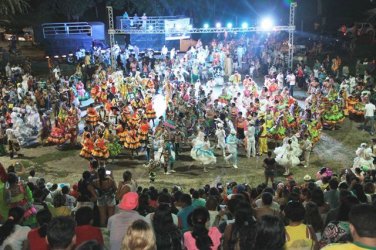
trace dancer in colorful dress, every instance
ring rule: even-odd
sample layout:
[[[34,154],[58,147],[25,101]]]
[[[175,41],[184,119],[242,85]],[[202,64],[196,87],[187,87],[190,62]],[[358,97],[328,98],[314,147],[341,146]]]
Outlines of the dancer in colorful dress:
[[[92,153],[94,149],[94,143],[90,133],[86,133],[82,143],[82,148],[80,152],[80,156],[86,159],[90,159],[92,157]]]
[[[96,110],[93,105],[94,104],[90,104],[89,108],[87,110],[87,115],[86,120],[87,124],[93,128],[98,124],[99,118],[98,112]]]
[[[276,162],[285,168],[285,171],[284,175],[288,175],[290,172],[290,168],[293,167],[297,166],[300,162],[299,158],[295,155],[293,143],[293,139],[288,139],[286,138],[283,145],[282,146],[275,149],[274,153],[278,155],[276,157]]]
[[[207,136],[205,136],[203,141],[198,137],[192,140],[192,144],[193,146],[191,150],[191,157],[195,160],[200,162],[203,166],[204,172],[208,172],[205,166],[214,163],[216,163],[216,158],[210,146],[210,142]]]
[[[125,148],[130,150],[131,152],[131,157],[133,160],[134,154],[135,151],[137,155],[138,154],[138,150],[141,146],[138,134],[137,135],[137,130],[135,126],[132,126],[127,133],[126,137],[126,141],[124,142],[124,146]]]
[[[107,145],[107,141],[103,138],[103,134],[99,134],[99,138],[97,138],[94,144],[94,148],[92,152],[92,156],[98,160],[99,166],[107,167],[106,166],[106,162],[110,155],[106,143]]]

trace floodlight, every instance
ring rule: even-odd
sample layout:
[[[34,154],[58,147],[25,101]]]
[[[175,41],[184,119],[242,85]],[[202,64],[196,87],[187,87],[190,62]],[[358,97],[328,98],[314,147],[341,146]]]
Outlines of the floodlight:
[[[221,23],[217,22],[216,24],[216,28],[221,28]]]
[[[176,26],[176,29],[179,30],[182,28],[181,24],[179,22]]]
[[[248,28],[248,24],[249,23],[246,22],[242,23],[242,27],[243,29],[247,29]]]
[[[209,28],[209,24],[207,23],[206,22],[203,26],[203,28],[208,29]]]
[[[233,25],[230,21],[230,23],[227,23],[227,28],[231,29],[232,27],[233,29]]]
[[[153,26],[151,25],[150,24],[148,28],[151,32],[153,30]]]
[[[267,17],[263,19],[262,18],[261,24],[261,28],[264,30],[271,30],[273,27],[274,26],[273,21],[271,18]]]

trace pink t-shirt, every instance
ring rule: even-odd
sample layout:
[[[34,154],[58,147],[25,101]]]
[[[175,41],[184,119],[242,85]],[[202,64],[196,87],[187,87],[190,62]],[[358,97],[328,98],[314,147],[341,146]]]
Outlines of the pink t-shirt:
[[[209,229],[208,234],[212,241],[213,245],[211,246],[211,250],[216,250],[219,248],[222,235],[216,227],[212,227],[210,228]],[[191,231],[184,233],[184,246],[185,246],[187,250],[199,250],[196,246],[196,241],[193,237],[191,233]]]

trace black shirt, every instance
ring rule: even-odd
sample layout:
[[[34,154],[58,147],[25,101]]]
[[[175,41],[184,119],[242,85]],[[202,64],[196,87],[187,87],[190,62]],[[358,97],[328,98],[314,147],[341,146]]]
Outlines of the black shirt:
[[[265,170],[275,170],[275,168],[276,162],[274,158],[265,158],[264,161],[265,166]]]

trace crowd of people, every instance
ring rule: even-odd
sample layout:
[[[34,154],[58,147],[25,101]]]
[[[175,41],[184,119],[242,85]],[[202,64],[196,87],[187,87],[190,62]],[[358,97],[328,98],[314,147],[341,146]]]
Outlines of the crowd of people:
[[[167,250],[244,249],[267,250],[335,249],[371,249],[376,247],[376,201],[375,185],[371,176],[349,171],[336,175],[330,168],[324,168],[317,172],[316,179],[306,175],[303,181],[296,180],[290,175],[270,188],[264,183],[254,187],[237,182],[223,183],[185,190],[178,186],[159,190],[152,186],[146,188],[140,187],[130,171],[124,171],[122,181],[115,183],[112,175],[106,173],[106,169],[93,160],[78,182],[72,186],[48,183],[32,169],[27,179],[21,179],[22,172],[17,172],[16,168],[12,166],[6,169],[0,164],[0,249],[81,249]]]
[[[310,153],[319,140],[322,128],[339,129],[344,119],[364,120],[363,129],[374,133],[373,77],[375,69],[375,60],[358,63],[354,71],[337,56],[328,56],[309,67],[305,61],[299,62],[294,69],[287,69],[285,44],[278,35],[272,35],[265,40],[258,36],[236,39],[215,40],[205,47],[200,40],[183,55],[164,47],[158,60],[151,52],[141,56],[132,46],[122,51],[118,45],[111,49],[116,63],[104,60],[99,53],[86,54],[82,62],[78,64],[74,75],[67,78],[58,66],[49,61],[50,77],[44,81],[35,80],[30,71],[18,66],[7,65],[1,91],[1,152],[18,159],[21,148],[37,144],[57,144],[59,149],[81,147],[80,155],[90,162],[89,170],[84,172],[78,183],[73,186],[52,184],[30,172],[28,181],[20,179],[20,166],[10,166],[7,170],[0,168],[1,177],[0,190],[1,208],[0,249],[41,246],[52,249],[93,249],[93,244],[119,249],[319,249],[331,243],[354,242],[339,246],[354,249],[376,246],[373,199],[375,174],[373,162],[376,146],[363,144],[357,149],[354,165],[338,175],[328,168],[320,169],[316,182],[307,174],[302,185],[293,179],[290,168],[310,166]],[[265,170],[265,183],[254,188],[238,183],[218,184],[184,192],[177,186],[172,190],[139,187],[129,171],[124,172],[122,181],[118,185],[106,167],[108,158],[117,156],[125,150],[130,153],[122,157],[145,156],[146,167],[151,181],[155,181],[156,173],[160,167],[166,175],[175,173],[174,167],[183,152],[181,147],[189,147],[191,157],[207,172],[207,166],[215,164],[220,156],[234,169],[239,169],[238,155],[244,153],[250,163],[256,156],[262,157]],[[285,169],[286,182],[276,183],[274,179],[278,165]],[[294,96],[295,85],[308,92],[302,104]],[[92,220],[96,226],[109,228],[109,243],[104,243],[102,232],[91,224]],[[270,178],[273,188],[266,187]],[[162,95],[163,102],[155,102]],[[256,83],[260,78],[263,84]],[[334,246],[326,249],[338,249]]]

